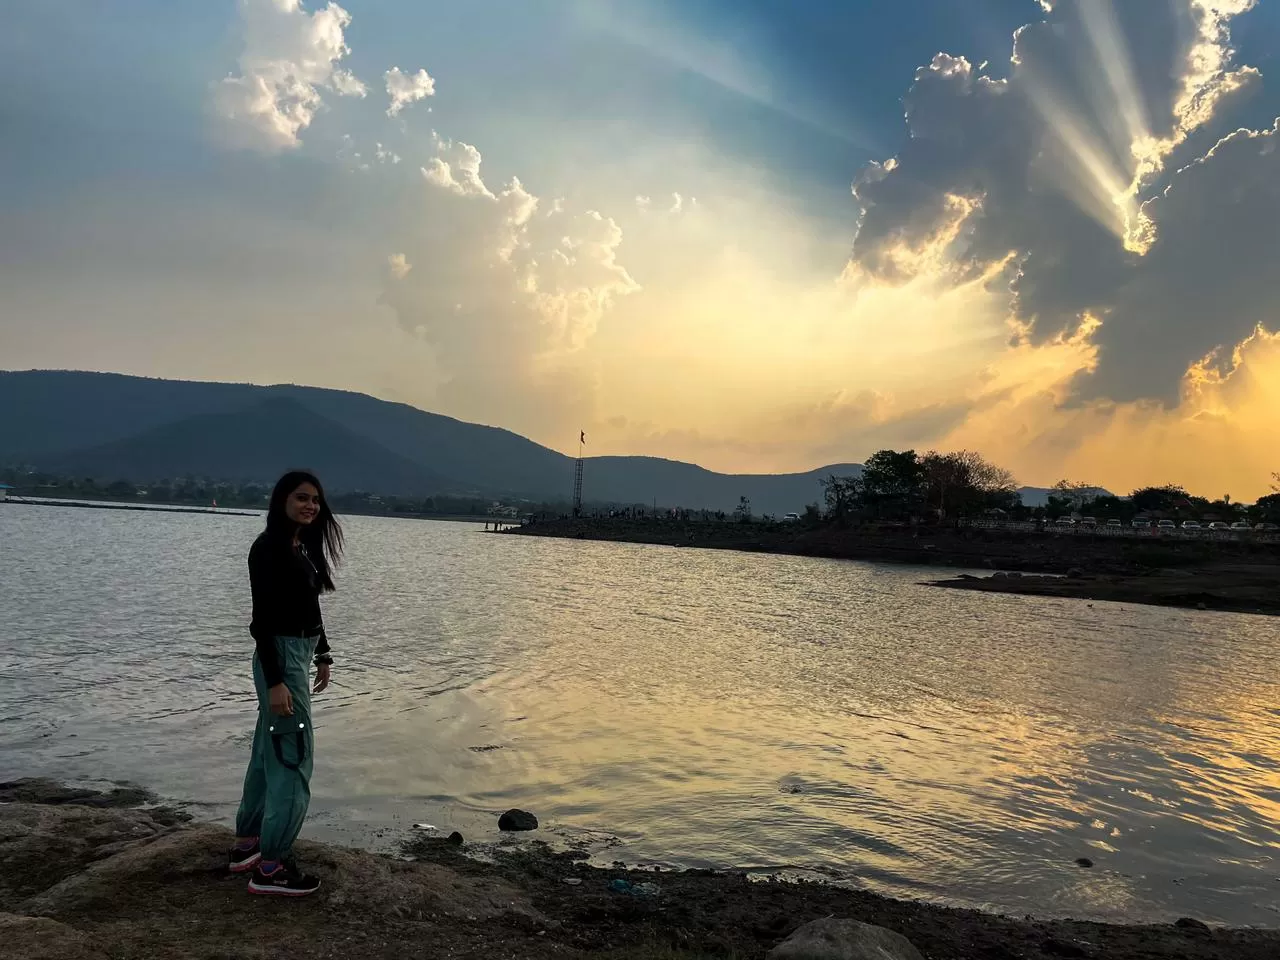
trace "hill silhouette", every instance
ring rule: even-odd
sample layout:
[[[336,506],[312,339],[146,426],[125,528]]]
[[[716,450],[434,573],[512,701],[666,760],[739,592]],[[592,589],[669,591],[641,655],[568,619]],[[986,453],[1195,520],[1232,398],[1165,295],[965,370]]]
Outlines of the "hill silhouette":
[[[425,496],[450,486],[452,482],[320,415],[287,396],[271,396],[249,407],[218,413],[200,414],[143,431],[129,438],[49,457],[41,466],[59,473],[154,482],[177,476],[211,477],[241,483],[268,480],[292,468],[312,468],[334,491],[363,490],[403,496]]]
[[[265,386],[178,381],[70,371],[0,372],[0,464],[27,464],[46,471],[83,473],[102,479],[154,480],[193,476],[224,480],[271,482],[287,466],[311,466],[334,492],[355,490],[415,496],[441,494],[567,500],[572,488],[573,459],[507,430],[470,423],[357,393],[294,385]],[[683,462],[647,457],[597,457],[586,460],[584,493],[590,503],[643,503],[729,511],[746,495],[757,513],[785,514],[822,499],[820,480],[827,475],[857,473],[858,464],[838,464],[801,474],[725,475]]]

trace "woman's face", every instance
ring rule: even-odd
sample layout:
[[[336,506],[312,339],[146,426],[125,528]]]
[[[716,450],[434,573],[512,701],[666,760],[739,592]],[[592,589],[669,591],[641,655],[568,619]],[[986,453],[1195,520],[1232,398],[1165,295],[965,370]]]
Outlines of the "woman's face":
[[[306,526],[312,523],[318,515],[321,504],[320,493],[313,484],[304,482],[290,494],[286,501],[285,511],[289,520],[301,526]]]

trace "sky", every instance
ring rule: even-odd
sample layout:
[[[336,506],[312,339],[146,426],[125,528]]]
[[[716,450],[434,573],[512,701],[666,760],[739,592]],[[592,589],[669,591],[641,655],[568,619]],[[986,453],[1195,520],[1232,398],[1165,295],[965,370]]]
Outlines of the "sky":
[[[115,0],[27,0],[7,7],[0,61],[0,369],[74,368],[188,379],[302,383],[353,390],[516,431],[565,452],[585,430],[590,454],[650,454],[735,472],[792,471],[863,459],[879,448],[976,449],[1036,486],[1067,478],[1120,490],[1173,481],[1210,497],[1263,495],[1280,460],[1280,320],[1274,275],[1280,247],[1280,0],[341,0]]]

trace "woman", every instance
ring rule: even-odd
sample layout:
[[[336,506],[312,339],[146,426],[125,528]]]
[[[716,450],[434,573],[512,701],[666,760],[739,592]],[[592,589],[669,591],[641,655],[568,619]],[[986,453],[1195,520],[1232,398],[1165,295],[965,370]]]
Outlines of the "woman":
[[[229,868],[236,873],[253,871],[249,884],[250,893],[296,896],[314,893],[320,881],[301,872],[290,855],[308,810],[313,757],[310,693],[321,693],[330,683],[332,659],[321,616],[319,594],[334,590],[332,572],[340,560],[343,546],[342,530],[326,502],[320,482],[312,473],[296,471],[285,474],[276,485],[269,501],[266,529],[253,544],[248,559],[252,594],[253,673],[259,704],[259,715],[236,824],[236,841],[229,854]],[[312,660],[317,668],[314,688],[308,681]]]

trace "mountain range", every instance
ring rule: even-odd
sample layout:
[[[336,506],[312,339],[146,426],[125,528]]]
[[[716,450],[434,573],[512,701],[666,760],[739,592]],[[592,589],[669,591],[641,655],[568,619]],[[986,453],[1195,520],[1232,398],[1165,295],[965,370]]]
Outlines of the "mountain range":
[[[46,472],[145,482],[186,477],[268,483],[286,469],[302,465],[314,470],[332,492],[362,491],[412,497],[444,494],[568,502],[572,492],[574,459],[506,430],[470,423],[357,393],[293,385],[264,386],[167,380],[71,371],[0,371],[0,465],[27,465]],[[584,463],[584,501],[598,503],[647,504],[730,511],[746,495],[756,513],[783,514],[822,500],[822,478],[861,472],[858,464],[834,464],[800,474],[734,475],[716,473],[688,463],[649,457],[590,457]]]

